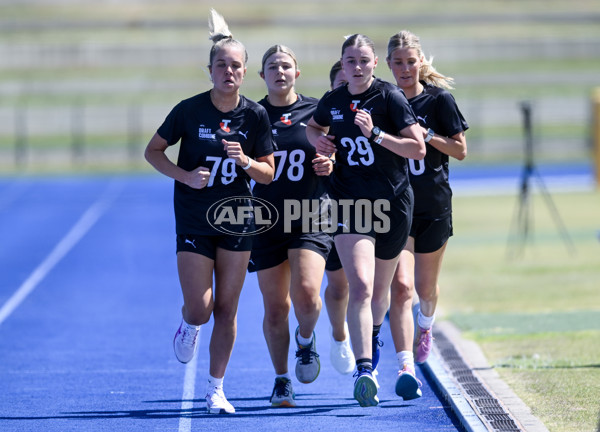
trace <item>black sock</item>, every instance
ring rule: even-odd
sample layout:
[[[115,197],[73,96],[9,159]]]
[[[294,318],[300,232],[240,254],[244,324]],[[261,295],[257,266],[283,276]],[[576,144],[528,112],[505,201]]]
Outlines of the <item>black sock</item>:
[[[382,324],[378,325],[373,325],[373,330],[372,337],[375,338],[379,334]]]
[[[356,360],[357,368],[357,370],[364,369],[371,371],[373,370],[372,365],[372,359],[370,358],[362,358]]]

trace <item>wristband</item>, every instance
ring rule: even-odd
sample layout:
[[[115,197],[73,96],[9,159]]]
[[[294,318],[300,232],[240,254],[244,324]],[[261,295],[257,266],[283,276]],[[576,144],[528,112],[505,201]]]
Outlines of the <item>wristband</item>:
[[[429,128],[427,134],[428,135],[424,138],[424,142],[426,143],[429,143],[433,137],[435,133],[434,132],[431,128]]]
[[[385,132],[381,131],[377,137],[375,138],[374,142],[377,144],[381,144],[384,138],[385,134]]]
[[[251,167],[252,163],[251,164],[252,159],[248,157],[248,161],[247,165],[242,167],[243,170],[247,170]]]

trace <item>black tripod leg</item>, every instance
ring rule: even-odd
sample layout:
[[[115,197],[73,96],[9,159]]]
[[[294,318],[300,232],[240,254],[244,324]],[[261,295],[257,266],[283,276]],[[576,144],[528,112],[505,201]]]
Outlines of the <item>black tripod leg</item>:
[[[511,229],[511,231],[516,231],[517,240],[516,241],[518,250],[512,254],[513,257],[520,256],[524,248],[529,236],[530,212],[529,180],[531,175],[531,171],[530,167],[526,166],[522,174],[520,191],[512,225],[516,225],[516,229]]]
[[[555,205],[549,192],[546,187],[540,174],[536,170],[536,175],[542,195],[550,211],[552,217],[555,223],[558,228],[561,235],[569,252],[573,255],[576,253],[576,249],[574,245]]]

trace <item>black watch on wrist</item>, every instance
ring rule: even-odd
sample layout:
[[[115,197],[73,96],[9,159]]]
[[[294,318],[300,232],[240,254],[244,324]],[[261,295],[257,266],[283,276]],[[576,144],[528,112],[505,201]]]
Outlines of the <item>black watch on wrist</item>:
[[[375,125],[371,131],[371,135],[369,139],[372,142],[376,141],[375,140],[381,133],[382,132],[380,128],[376,126]]]

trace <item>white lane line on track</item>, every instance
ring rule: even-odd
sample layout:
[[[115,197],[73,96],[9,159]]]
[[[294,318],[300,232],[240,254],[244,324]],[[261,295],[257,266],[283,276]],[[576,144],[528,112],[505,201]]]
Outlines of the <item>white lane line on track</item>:
[[[98,220],[106,210],[119,192],[112,182],[107,189],[94,204],[92,204],[60,242],[55,247],[45,259],[31,274],[7,301],[0,310],[0,326],[11,314],[37,286],[66,254],[73,248]]]
[[[194,355],[191,361],[186,366],[184,378],[181,411],[179,419],[179,432],[191,432],[191,418],[195,393],[195,385],[197,365],[197,359],[198,355]],[[202,336],[200,332],[197,337],[197,344]],[[202,328],[200,330],[201,333]]]

